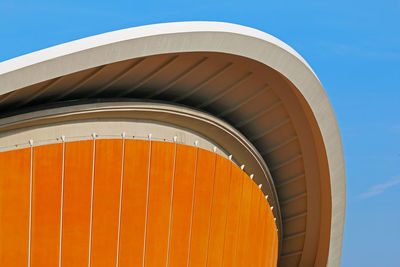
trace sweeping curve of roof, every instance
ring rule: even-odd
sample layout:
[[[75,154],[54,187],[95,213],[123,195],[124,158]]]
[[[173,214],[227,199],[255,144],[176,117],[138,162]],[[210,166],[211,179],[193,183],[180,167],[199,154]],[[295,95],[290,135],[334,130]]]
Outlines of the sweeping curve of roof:
[[[340,134],[330,102],[319,80],[307,62],[293,49],[275,37],[254,29],[229,23],[211,22],[178,22],[137,27],[98,35],[55,46],[6,61],[0,63],[0,113],[3,117],[22,109],[69,100],[100,98],[125,99],[130,98],[163,101],[185,105],[211,114],[227,122],[238,130],[255,146],[270,170],[277,192],[281,211],[283,232],[281,236],[280,265],[289,266],[327,265],[336,267],[340,264],[345,208],[345,178],[343,152]]]

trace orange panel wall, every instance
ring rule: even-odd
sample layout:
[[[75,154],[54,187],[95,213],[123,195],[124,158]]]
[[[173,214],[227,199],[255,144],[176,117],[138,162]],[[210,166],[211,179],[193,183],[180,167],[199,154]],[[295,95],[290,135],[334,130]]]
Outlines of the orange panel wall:
[[[32,207],[31,266],[55,266],[59,264],[59,251],[60,229],[61,205],[62,174],[63,154],[63,147],[61,143],[51,145],[35,147],[33,153],[33,184]]]
[[[213,195],[214,185],[216,155],[208,151],[202,150],[198,150],[197,166],[194,199],[194,203],[191,226],[191,236],[189,246],[189,266],[205,266],[207,261],[208,242],[209,238],[210,220]]]
[[[228,159],[221,157],[217,157],[216,161],[216,165],[214,185],[214,190],[210,222],[207,259],[207,266],[222,266],[225,235],[227,220],[229,197],[229,193],[231,177],[231,172],[232,164]]]
[[[151,152],[149,186],[148,205],[146,221],[147,220],[145,250],[145,266],[165,266],[167,261],[169,232],[171,195],[173,182],[175,155],[175,144],[158,142],[152,142]]]
[[[170,236],[168,250],[168,266],[172,267],[186,265],[187,261],[190,235],[194,192],[194,183],[196,167],[197,148],[181,145],[177,145],[174,180],[172,206],[170,229]]]
[[[145,234],[147,193],[149,173],[150,145],[150,141],[134,140],[126,140],[125,145],[124,172],[121,219],[119,258],[119,266],[142,266],[143,262],[143,257]]]
[[[235,261],[236,253],[238,245],[238,237],[240,217],[241,205],[241,200],[243,188],[243,178],[244,174],[242,170],[236,165],[232,164],[231,169],[231,174],[229,194],[229,202],[227,206],[228,211],[225,231],[225,235],[223,257],[223,266],[235,266]]]
[[[264,248],[264,234],[266,230],[266,218],[265,213],[266,215],[268,206],[265,202],[267,202],[264,198],[263,194],[261,194],[261,205],[259,205],[259,228],[257,243],[258,245],[256,249],[257,251],[256,266],[262,266],[263,258],[264,252],[263,254]]]
[[[255,253],[257,250],[255,244],[257,244],[257,237],[259,234],[258,226],[259,224],[258,212],[260,201],[260,191],[256,184],[252,182],[251,186],[253,187],[252,190],[252,195],[250,211],[250,220],[248,232],[247,241],[245,245],[245,250],[248,251],[248,263],[251,267],[256,265],[256,257]]]
[[[253,184],[251,180],[247,179],[243,179],[243,185],[240,212],[239,226],[238,237],[237,235],[238,241],[238,246],[237,244],[234,260],[238,266],[245,266],[248,261],[249,237],[251,224],[250,221],[251,209],[252,203],[251,203],[253,191]]]
[[[89,255],[91,200],[92,174],[93,158],[93,141],[83,141],[79,142],[74,142],[66,143],[65,154],[64,187],[63,215],[62,238],[62,266],[72,266],[70,267],[88,266]]]
[[[22,149],[0,153],[0,266],[27,266],[28,262],[29,236],[29,219],[30,197],[30,167],[31,149]]]
[[[158,141],[103,139],[104,140],[68,142],[64,144],[46,145],[0,153],[0,266],[27,266],[30,259],[32,266],[58,266],[60,261],[62,266],[89,266],[116,266],[276,266],[278,242],[277,230],[269,204],[262,192],[243,170],[227,159],[209,151],[185,145]],[[29,254],[29,225],[31,196],[32,204],[31,253]],[[32,185],[32,196],[30,192],[31,180],[31,151],[33,152]]]
[[[116,266],[118,234],[119,209],[120,189],[122,166],[122,140],[96,140],[95,149],[94,189],[93,190],[93,209],[92,228],[91,251],[91,266]]]

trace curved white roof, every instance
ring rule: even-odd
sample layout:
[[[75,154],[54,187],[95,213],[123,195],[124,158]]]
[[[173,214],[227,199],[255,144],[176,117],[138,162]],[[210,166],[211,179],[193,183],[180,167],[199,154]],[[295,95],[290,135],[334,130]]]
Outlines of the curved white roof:
[[[344,161],[340,134],[330,102],[318,78],[303,58],[290,47],[275,37],[254,29],[234,24],[214,22],[179,22],[144,26],[116,31],[74,41],[25,55],[0,63],[0,107],[11,97],[19,96],[19,89],[27,88],[36,84],[90,69],[127,60],[160,55],[186,53],[216,53],[241,57],[265,66],[279,74],[283,82],[288,84],[286,89],[274,88],[277,94],[283,101],[295,128],[303,150],[307,150],[306,134],[302,134],[302,121],[307,123],[307,131],[313,135],[313,143],[319,163],[318,168],[321,173],[326,166],[328,177],[317,176],[322,189],[318,191],[322,200],[326,192],[330,192],[330,213],[329,234],[322,241],[315,236],[305,238],[304,249],[295,255],[301,255],[300,266],[311,262],[316,263],[326,262],[330,266],[339,266],[341,254],[345,207],[345,182]],[[306,178],[307,190],[312,191],[314,180]],[[296,114],[295,107],[302,107],[302,117]],[[29,100],[37,98],[43,91],[30,95]],[[311,229],[313,216],[307,220],[306,226]],[[305,162],[304,168],[307,169],[307,151],[303,151]],[[318,214],[323,222],[323,210]],[[287,88],[291,88],[290,96],[284,94],[288,94]],[[306,259],[310,255],[314,255],[312,260]],[[27,96],[21,93],[22,98]]]

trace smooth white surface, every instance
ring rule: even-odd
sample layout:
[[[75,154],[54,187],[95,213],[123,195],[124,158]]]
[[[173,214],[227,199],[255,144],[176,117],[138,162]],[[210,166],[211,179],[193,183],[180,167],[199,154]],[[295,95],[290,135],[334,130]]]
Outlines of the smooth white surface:
[[[311,67],[308,64],[294,49],[275,37],[264,32],[248,27],[236,24],[217,22],[178,22],[174,23],[167,23],[148,25],[120,30],[101,34],[73,41],[48,48],[11,59],[6,61],[0,62],[0,75],[9,72],[34,64],[58,57],[101,46],[127,40],[159,35],[193,32],[216,32],[237,34],[255,38],[269,42],[278,46],[292,54],[301,61],[312,71]]]

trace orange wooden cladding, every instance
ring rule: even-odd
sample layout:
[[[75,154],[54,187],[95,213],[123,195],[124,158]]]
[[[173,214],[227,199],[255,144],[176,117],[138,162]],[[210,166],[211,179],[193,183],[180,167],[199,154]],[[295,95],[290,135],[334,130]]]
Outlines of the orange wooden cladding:
[[[260,197],[259,195],[260,191],[256,184],[252,182],[252,195],[250,211],[250,221],[247,239],[247,243],[245,244],[245,248],[248,253],[248,264],[251,266],[256,266],[256,257],[255,253],[257,250],[257,237],[260,233],[258,229],[259,222],[258,217],[258,212],[260,201]]]
[[[119,266],[142,266],[143,262],[143,257],[145,234],[145,225],[147,194],[147,188],[149,169],[149,155],[150,141],[127,140],[125,144],[124,174],[122,200],[120,240],[119,257]]]
[[[211,213],[210,224],[207,259],[207,266],[222,266],[226,224],[228,210],[230,182],[231,178],[231,163],[228,159],[221,157],[217,157],[214,185],[214,190]]]
[[[266,224],[265,226],[266,218],[267,208],[269,208],[269,206],[266,202],[267,202],[264,198],[262,193],[261,196],[261,202],[260,200],[261,205],[259,205],[259,229],[259,233],[257,243],[258,244],[256,249],[257,259],[256,257],[257,265],[255,266],[262,266],[263,257],[264,253],[263,254],[264,249],[263,244],[264,246],[264,234],[266,230]]]
[[[151,153],[149,185],[149,190],[147,216],[147,225],[146,234],[145,253],[144,266],[165,266],[167,260],[170,217],[170,207],[174,169],[175,144],[169,143],[153,142],[151,148]]]
[[[240,217],[240,213],[241,201],[243,186],[243,172],[237,165],[231,164],[231,176],[229,194],[229,202],[227,207],[228,211],[225,231],[225,235],[223,255],[223,266],[234,266],[235,258],[238,245],[238,236]]]
[[[192,208],[192,204],[196,166],[196,162],[197,148],[181,145],[177,145],[175,169],[174,187],[173,194],[172,208],[170,228],[169,250],[168,259],[168,266],[174,267],[175,266],[181,266],[187,262],[189,241],[190,239],[190,227]]]
[[[0,266],[27,266],[28,262],[29,236],[29,218],[30,196],[30,149],[22,149],[18,150],[0,153]]]
[[[250,219],[251,209],[252,203],[251,203],[253,191],[253,182],[249,179],[243,179],[243,189],[241,202],[240,215],[239,227],[238,236],[238,243],[235,255],[234,261],[237,266],[246,266],[248,262],[249,258],[248,257],[249,249],[254,249],[253,247],[249,247],[249,243],[248,243],[251,225]]]
[[[62,170],[63,156],[61,143],[45,146],[40,146],[34,149],[33,158],[33,185],[32,208],[32,221],[31,266],[55,266],[59,264],[59,244],[60,232],[61,198]]]
[[[94,180],[93,199],[92,239],[91,242],[91,266],[116,266],[118,235],[119,206],[122,165],[122,140],[96,140]]]
[[[93,154],[93,141],[76,142],[66,143],[65,154],[64,189],[63,216],[62,237],[62,266],[72,266],[70,267],[88,266],[89,254],[90,219],[91,201],[92,168]]]
[[[203,150],[199,150],[198,153],[196,177],[192,218],[191,236],[189,246],[189,266],[206,266],[209,235],[210,218],[213,193],[216,155],[208,151]]]
[[[93,141],[80,141],[61,144],[46,145],[0,153],[0,266],[27,266],[29,259],[32,266],[69,266],[97,266],[267,266],[276,266],[278,242],[277,230],[269,204],[256,184],[237,166],[227,159],[209,151],[185,145],[157,141],[104,139]],[[31,151],[33,151],[31,252],[29,256],[29,240]]]

